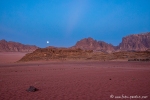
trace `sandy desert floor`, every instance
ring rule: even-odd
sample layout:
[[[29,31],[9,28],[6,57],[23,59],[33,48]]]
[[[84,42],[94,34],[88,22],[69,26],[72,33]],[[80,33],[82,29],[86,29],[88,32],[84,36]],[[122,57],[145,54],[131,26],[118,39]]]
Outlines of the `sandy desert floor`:
[[[19,63],[4,63],[0,64],[0,100],[116,100],[150,100],[150,62],[125,62],[113,61],[109,62],[87,61],[49,61],[47,62],[41,62]],[[28,86],[33,86],[39,89],[38,91],[34,92],[29,92],[25,91],[30,87]]]
[[[22,52],[0,52],[0,64],[5,63],[10,63],[15,62],[21,59],[26,53]]]

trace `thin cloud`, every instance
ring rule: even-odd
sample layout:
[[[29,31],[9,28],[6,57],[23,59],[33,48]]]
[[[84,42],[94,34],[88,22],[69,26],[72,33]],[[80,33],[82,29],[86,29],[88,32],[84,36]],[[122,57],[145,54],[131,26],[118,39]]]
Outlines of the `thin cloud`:
[[[72,34],[72,33],[81,19],[84,14],[87,7],[88,3],[87,1],[79,1],[79,2],[71,4],[70,7],[71,5],[70,10],[70,12],[68,18],[67,26],[66,33],[68,34]]]

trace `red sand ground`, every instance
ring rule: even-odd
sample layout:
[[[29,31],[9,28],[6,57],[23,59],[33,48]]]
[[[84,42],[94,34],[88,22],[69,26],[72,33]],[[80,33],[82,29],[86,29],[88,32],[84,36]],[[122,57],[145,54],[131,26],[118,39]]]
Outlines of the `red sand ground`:
[[[95,62],[97,61],[87,62],[84,61],[80,62],[70,62],[53,61],[49,62],[42,62],[22,63],[18,63],[0,64],[0,100],[115,100],[114,98],[122,97],[116,100],[150,100],[150,62]],[[39,91],[33,92],[27,92],[26,90],[30,86],[34,86],[39,89]],[[127,99],[127,97],[134,96],[134,99]],[[146,96],[141,99],[136,96]]]
[[[11,63],[17,61],[23,57],[26,53],[20,52],[0,52],[0,64],[3,63]]]

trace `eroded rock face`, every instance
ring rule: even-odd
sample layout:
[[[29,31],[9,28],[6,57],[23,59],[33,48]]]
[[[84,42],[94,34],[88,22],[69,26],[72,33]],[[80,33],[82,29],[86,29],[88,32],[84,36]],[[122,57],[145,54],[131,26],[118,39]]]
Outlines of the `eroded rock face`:
[[[75,48],[80,48],[84,50],[92,50],[101,51],[110,52],[115,51],[115,47],[113,45],[106,43],[102,41],[97,41],[92,38],[87,38],[83,39],[77,42],[75,46],[72,47]]]
[[[125,50],[125,51],[129,50],[133,51],[131,50],[136,51],[144,51],[149,49],[150,47],[150,32],[143,34],[130,35],[125,37],[124,36],[121,43],[120,44],[118,49],[121,50]]]
[[[13,42],[11,41],[7,42],[6,40],[0,40],[0,52],[31,52],[37,49],[39,47],[32,45],[25,45],[17,42]]]

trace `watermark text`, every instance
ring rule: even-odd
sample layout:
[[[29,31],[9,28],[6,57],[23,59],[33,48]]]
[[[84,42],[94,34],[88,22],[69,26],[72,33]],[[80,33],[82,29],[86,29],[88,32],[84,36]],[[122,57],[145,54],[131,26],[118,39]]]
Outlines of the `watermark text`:
[[[140,99],[147,99],[148,97],[149,96],[144,96],[134,95],[130,96],[132,95],[128,96],[130,95],[123,95],[125,94],[119,95],[115,95],[111,94],[110,97],[110,98],[121,99],[137,99],[135,100]]]

